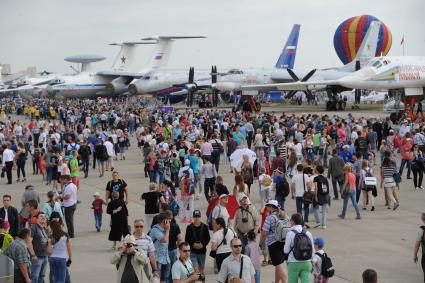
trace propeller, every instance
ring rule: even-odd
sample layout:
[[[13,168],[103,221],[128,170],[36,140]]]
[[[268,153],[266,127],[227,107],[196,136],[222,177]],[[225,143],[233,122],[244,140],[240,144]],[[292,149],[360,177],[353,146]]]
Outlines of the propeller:
[[[211,84],[213,99],[213,107],[217,107],[218,103],[218,89],[215,87],[217,82],[217,77],[218,73],[217,72],[217,68],[216,66],[212,66],[211,69]]]
[[[194,82],[194,67],[190,67],[189,71],[188,82],[186,86],[188,91],[187,95],[186,102],[187,107],[192,107],[193,103],[193,97],[194,93],[196,90],[196,85]]]
[[[305,82],[307,81],[313,76],[317,69],[314,69],[312,70],[300,80],[298,76],[290,69],[286,69],[289,74],[294,81],[295,82]],[[303,91],[305,93],[308,100],[313,99],[314,97],[310,90],[307,89]],[[290,98],[298,91],[291,90],[293,91],[289,91],[285,98],[291,99]]]

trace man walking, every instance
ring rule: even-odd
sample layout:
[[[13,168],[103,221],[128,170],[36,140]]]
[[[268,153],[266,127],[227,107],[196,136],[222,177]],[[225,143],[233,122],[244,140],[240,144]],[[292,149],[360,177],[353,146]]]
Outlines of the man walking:
[[[3,169],[1,170],[5,170],[5,173],[7,177],[7,184],[12,184],[12,170],[14,163],[15,158],[15,154],[13,150],[10,149],[10,144],[3,144],[3,150],[2,161]]]
[[[30,270],[31,264],[30,253],[29,255],[27,244],[31,242],[32,240],[29,229],[25,228],[18,233],[16,240],[11,242],[7,249],[6,248],[5,254],[14,261],[14,282],[27,283],[31,283],[32,281],[30,277]]]
[[[217,279],[219,283],[227,282],[228,278],[230,280],[233,278],[239,278],[241,282],[246,283],[255,283],[255,269],[250,258],[246,255],[242,254],[242,244],[239,238],[233,238],[230,243],[232,252],[223,262]]]
[[[61,182],[64,183],[64,188],[62,196],[62,204],[64,208],[64,215],[69,237],[74,239],[74,213],[76,209],[77,201],[77,186],[71,182],[71,175],[61,175]]]
[[[344,182],[344,171],[343,173],[344,162],[342,158],[338,155],[337,149],[333,149],[332,152],[332,156],[329,161],[328,172],[327,176],[328,178],[332,177],[332,183],[334,194],[334,200],[338,200],[338,195],[339,197],[337,186],[337,182],[338,184],[341,192]]]
[[[32,241],[28,243],[28,248],[31,254],[32,265],[31,266],[31,281],[35,283],[43,283],[44,281],[45,274],[48,261],[47,246],[49,237],[48,232],[46,228],[47,222],[47,216],[43,212],[39,212],[37,218],[37,223],[31,226],[30,228],[32,239]]]
[[[11,205],[11,196],[6,194],[4,195],[3,196],[3,206],[0,210],[0,218],[4,219],[5,226],[6,224],[9,228],[9,232],[11,236],[15,238],[18,233],[19,227],[19,218],[17,209]]]

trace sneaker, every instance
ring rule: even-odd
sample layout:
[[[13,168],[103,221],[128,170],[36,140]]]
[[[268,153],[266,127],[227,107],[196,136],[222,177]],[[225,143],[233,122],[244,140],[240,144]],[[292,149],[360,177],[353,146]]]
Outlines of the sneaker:
[[[317,228],[321,226],[321,224],[319,223],[314,226],[313,227],[313,228]]]
[[[361,218],[361,216],[359,215],[355,217],[357,218],[355,219],[360,220]]]
[[[114,169],[114,167],[111,167],[111,171],[115,170]]]
[[[344,219],[346,217],[342,215],[338,215],[338,216],[340,219]]]
[[[310,229],[310,226],[308,224],[304,224],[304,225],[306,229]]]
[[[400,204],[396,203],[393,208],[394,212],[399,206],[399,205]]]
[[[327,228],[327,226],[323,226],[320,228],[325,229]]]
[[[418,187],[422,190],[424,190],[424,187],[422,186]]]
[[[373,207],[372,205],[371,211],[374,211],[375,209],[374,205]]]
[[[415,190],[420,190],[420,187],[415,187]]]

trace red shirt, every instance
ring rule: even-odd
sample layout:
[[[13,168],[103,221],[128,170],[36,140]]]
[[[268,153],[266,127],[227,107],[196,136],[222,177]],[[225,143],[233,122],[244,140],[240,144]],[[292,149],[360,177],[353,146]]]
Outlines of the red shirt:
[[[103,213],[103,209],[102,204],[103,206],[103,201],[100,197],[99,199],[95,199],[92,203],[92,208],[94,209],[94,213],[97,214],[101,214]]]
[[[411,148],[412,150],[412,144],[410,143],[406,143],[401,146],[401,153],[402,159],[407,160],[411,160],[412,158],[412,153]]]

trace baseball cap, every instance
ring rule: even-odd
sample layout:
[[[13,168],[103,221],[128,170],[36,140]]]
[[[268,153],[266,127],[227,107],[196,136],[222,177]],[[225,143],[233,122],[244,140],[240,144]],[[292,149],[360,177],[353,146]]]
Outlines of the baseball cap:
[[[277,208],[281,208],[280,207],[277,200],[268,200],[268,203],[267,201],[266,206],[273,206]]]
[[[184,165],[190,165],[190,160],[187,159],[184,161]]]
[[[318,247],[323,248],[325,244],[325,243],[324,239],[320,237],[316,237],[314,240],[314,245],[315,243]]]
[[[98,192],[96,192],[92,195],[95,196],[100,196],[100,193]]]
[[[193,217],[201,217],[201,211],[199,210],[194,210],[193,213]]]
[[[223,198],[228,196],[228,194],[221,194],[219,197],[219,199]]]
[[[245,198],[249,198],[248,197],[245,193],[243,193],[239,196],[238,200],[240,201]]]

